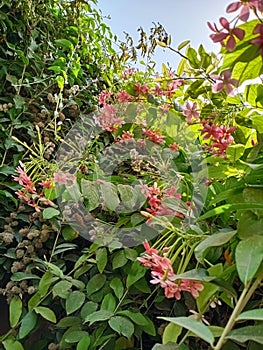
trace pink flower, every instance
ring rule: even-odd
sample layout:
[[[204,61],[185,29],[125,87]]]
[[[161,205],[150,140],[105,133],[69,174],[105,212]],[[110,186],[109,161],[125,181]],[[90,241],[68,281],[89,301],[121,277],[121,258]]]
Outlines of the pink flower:
[[[204,288],[201,282],[192,280],[176,280],[176,276],[173,270],[170,259],[164,256],[159,255],[158,250],[151,248],[147,241],[145,241],[144,246],[146,250],[145,254],[141,257],[137,258],[145,267],[149,267],[151,270],[151,275],[152,279],[150,281],[151,284],[159,284],[164,290],[165,296],[168,298],[175,298],[180,301],[181,296],[181,292],[184,291],[191,293],[194,298],[198,297],[199,293]],[[163,248],[163,252],[167,252],[167,248]]]
[[[131,76],[135,74],[136,70],[135,68],[129,68],[125,70],[124,70],[122,74],[122,78],[125,79],[127,79]]]
[[[178,151],[179,149],[179,147],[177,143],[175,142],[171,144],[170,143],[169,148],[173,151]]]
[[[236,39],[234,38],[238,38],[240,40],[244,39],[245,31],[239,28],[230,28],[230,24],[226,18],[222,17],[219,20],[222,26],[226,31],[218,30],[218,29],[215,23],[214,26],[210,23],[209,22],[207,23],[209,27],[216,34],[211,34],[210,37],[213,41],[215,43],[220,42],[222,46],[224,44],[224,40],[226,40],[225,46],[228,51],[232,51],[235,49],[236,45]]]
[[[215,93],[217,93],[221,91],[221,90],[225,88],[226,90],[227,95],[232,96],[234,96],[234,92],[233,89],[238,86],[238,81],[235,79],[231,78],[231,72],[230,70],[226,70],[222,72],[222,77],[221,77],[217,75],[211,75],[211,79],[212,78],[217,81],[216,82],[212,87],[212,91]]]
[[[161,88],[159,84],[156,84],[154,89],[152,90],[152,94],[155,96],[161,96],[165,93],[164,92]]]
[[[185,82],[181,79],[176,79],[178,80],[174,80],[167,85],[166,89],[167,90],[163,93],[169,97],[173,97],[171,96],[175,93],[179,86],[183,85],[184,83]]]
[[[128,131],[123,131],[122,135],[116,139],[116,142],[125,143],[127,143],[131,141],[134,141],[134,134]]]
[[[164,136],[160,135],[160,132],[158,131],[154,131],[151,129],[147,129],[143,128],[142,131],[143,131],[143,135],[145,136],[152,141],[156,143],[163,143],[164,141]]]
[[[234,140],[233,136],[231,135],[236,129],[236,127],[232,127],[228,129],[223,124],[219,127],[213,124],[212,125],[206,124],[205,124],[203,128],[200,132],[205,134],[203,139],[209,139],[210,137],[213,142],[211,146],[206,148],[208,149],[207,150],[218,156],[223,157],[225,156],[225,152],[227,148]]]
[[[25,170],[25,166],[20,160],[19,164],[21,165],[16,168],[16,171],[19,175],[19,177],[12,176],[14,180],[15,181],[16,181],[22,186],[26,189],[26,191],[32,194],[34,194],[36,193],[36,189],[34,186],[34,184],[30,177],[26,174]]]
[[[170,108],[171,110],[171,105],[167,103],[164,104],[159,107],[162,115],[164,115],[169,112]]]
[[[123,126],[121,125],[125,123],[124,122],[117,114],[117,108],[111,105],[105,105],[101,110],[99,115],[94,117],[94,120],[96,124],[100,126],[103,130],[112,131],[116,131],[118,127]]]
[[[65,184],[65,186],[68,182],[69,181],[73,182],[77,179],[76,178],[73,174],[60,172],[55,172],[54,175],[53,180],[55,184]]]
[[[112,93],[108,91],[102,91],[99,96],[99,104],[104,106],[106,105],[108,100],[112,95]]]
[[[134,89],[135,95],[139,96],[140,95],[147,96],[149,91],[149,90],[148,86],[144,84],[145,85],[142,85],[138,82],[136,82],[134,86]]]
[[[257,8],[258,4],[258,1],[253,0],[243,1],[245,0],[241,0],[232,3],[227,6],[226,13],[231,13],[236,11],[240,9],[239,18],[241,21],[245,22],[248,20],[250,13],[250,11],[252,7]]]
[[[164,193],[166,197],[173,197],[179,199],[181,198],[181,194],[177,193],[176,187],[175,186],[171,186],[170,189],[168,189],[164,190]]]
[[[123,91],[122,91],[118,93],[117,94],[118,102],[123,103],[127,103],[131,101],[132,96],[128,94],[124,89]]]
[[[41,180],[43,181],[39,182],[39,185],[43,187],[44,188],[50,189],[50,188],[54,187],[54,185],[52,181],[50,180]]]
[[[255,45],[259,46],[260,49],[260,53],[263,59],[263,24],[260,23],[259,25],[258,23],[253,32],[255,34],[259,34],[259,36],[252,40],[251,43]]]
[[[203,284],[201,282],[193,280],[182,280],[180,286],[180,287],[182,291],[186,291],[192,294],[193,297],[196,298],[199,296],[199,292],[203,290],[204,288]]]
[[[183,115],[187,117],[186,119],[188,124],[190,124],[192,120],[192,118],[194,118],[198,119],[200,116],[200,115],[197,110],[197,104],[195,101],[192,105],[187,101],[185,105],[185,109],[183,111]]]

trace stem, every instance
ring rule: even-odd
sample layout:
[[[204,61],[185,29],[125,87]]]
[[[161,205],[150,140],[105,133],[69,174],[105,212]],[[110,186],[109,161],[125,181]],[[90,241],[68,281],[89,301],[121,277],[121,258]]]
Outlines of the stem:
[[[263,270],[259,275],[254,282],[250,288],[250,283],[244,288],[236,305],[226,326],[222,334],[213,350],[220,350],[224,344],[226,340],[225,338],[227,335],[232,329],[236,321],[237,316],[240,314],[261,282],[263,277]]]
[[[214,350],[220,350],[221,348],[224,344],[226,340],[225,338],[227,335],[232,329],[235,323],[236,319],[236,318],[240,313],[244,307],[245,306],[244,301],[246,294],[248,291],[249,287],[247,285],[243,290],[237,303],[226,326],[219,339],[215,347],[214,346]]]

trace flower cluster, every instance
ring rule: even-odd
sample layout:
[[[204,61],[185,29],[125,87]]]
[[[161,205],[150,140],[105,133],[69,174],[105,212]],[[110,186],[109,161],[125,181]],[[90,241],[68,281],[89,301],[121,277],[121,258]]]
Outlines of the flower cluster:
[[[219,19],[222,29],[218,29],[217,25],[214,22],[213,26],[210,22],[207,23],[209,28],[214,32],[210,37],[214,43],[220,43],[223,47],[224,45],[229,52],[234,51],[236,47],[236,39],[243,40],[245,36],[245,32],[243,29],[236,27],[231,28],[229,22],[226,18],[222,17]],[[258,11],[262,13],[263,11],[263,0],[240,0],[229,4],[226,9],[226,13],[232,13],[240,10],[238,17],[241,21],[246,22],[249,18],[251,10],[254,14]],[[257,24],[253,31],[253,34],[259,34],[259,36],[251,41],[251,45],[252,44],[260,47],[260,53],[263,58],[263,36],[262,23]]]
[[[26,173],[24,164],[20,161],[19,165],[16,170],[19,176],[13,176],[14,181],[17,181],[23,188],[15,192],[20,200],[24,201],[30,206],[34,208],[38,213],[44,208],[39,205],[42,204],[49,206],[56,206],[53,202],[45,197],[44,192],[44,188],[49,188],[53,187],[53,183],[49,180],[41,181],[38,185],[42,187],[38,192],[34,183],[30,177]]]
[[[175,211],[171,209],[166,205],[162,203],[163,199],[167,198],[171,197],[169,198],[181,199],[181,195],[176,190],[175,186],[173,186],[168,190],[161,190],[157,185],[157,183],[154,183],[153,187],[149,187],[146,185],[142,185],[142,190],[144,194],[148,199],[148,203],[149,207],[145,210],[149,213],[154,216],[166,216],[166,215],[179,217],[180,218],[184,218],[183,214],[177,211]],[[151,219],[148,219],[147,222],[151,222]]]
[[[94,119],[95,123],[100,126],[103,130],[110,131],[115,131],[121,126],[125,123],[124,122],[117,114],[117,108],[112,105],[109,104],[107,105],[108,104],[104,105],[99,114],[100,115],[95,116]]]
[[[164,136],[160,135],[160,132],[157,130],[155,130],[143,128],[142,131],[143,131],[143,135],[151,141],[159,144],[164,142]]]
[[[164,256],[159,254],[158,250],[150,247],[149,243],[147,241],[143,244],[146,251],[142,257],[137,258],[145,267],[149,267],[151,270],[151,275],[153,279],[149,283],[155,284],[159,284],[164,290],[165,296],[168,298],[175,298],[180,301],[181,297],[181,292],[185,291],[191,293],[194,298],[198,297],[200,291],[202,291],[204,287],[202,283],[198,281],[194,280],[190,280],[184,279],[180,280],[176,280],[176,276],[173,270],[170,259]],[[168,250],[164,248],[163,252],[164,253]]]
[[[225,157],[227,147],[235,140],[231,134],[236,130],[236,127],[231,127],[228,129],[225,125],[217,126],[213,124],[204,124],[202,129],[199,131],[204,134],[204,139],[211,139],[213,143],[210,147],[207,147],[207,150],[212,152],[214,154],[221,157]]]

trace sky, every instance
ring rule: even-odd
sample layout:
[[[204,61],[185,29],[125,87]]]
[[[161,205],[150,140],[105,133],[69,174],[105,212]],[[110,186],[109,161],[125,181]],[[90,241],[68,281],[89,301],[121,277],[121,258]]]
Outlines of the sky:
[[[233,1],[229,0],[98,0],[98,8],[100,8],[104,16],[110,16],[111,19],[105,19],[105,21],[110,27],[113,33],[117,35],[120,40],[124,40],[124,36],[123,32],[129,33],[134,39],[139,38],[137,30],[141,25],[145,31],[149,33],[149,30],[152,26],[152,22],[161,23],[172,38],[172,46],[176,48],[178,44],[186,40],[191,40],[191,46],[197,48],[202,43],[208,52],[213,51],[217,53],[220,49],[220,44],[214,44],[209,37],[211,31],[207,26],[207,21],[218,23],[220,17],[230,18],[225,12],[227,5]],[[157,63],[157,68],[160,67],[162,62],[165,63],[169,62],[174,69],[179,61],[178,55],[158,47],[155,54],[154,59]]]

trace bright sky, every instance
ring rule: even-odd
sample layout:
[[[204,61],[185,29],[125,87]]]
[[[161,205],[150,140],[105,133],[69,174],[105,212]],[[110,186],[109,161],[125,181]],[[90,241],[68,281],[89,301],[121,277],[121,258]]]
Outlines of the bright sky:
[[[139,37],[137,31],[138,27],[142,26],[147,33],[153,22],[160,22],[172,37],[172,46],[175,47],[184,40],[191,40],[191,44],[195,49],[202,43],[208,51],[220,52],[220,44],[213,44],[209,36],[211,32],[207,26],[207,21],[218,23],[220,16],[229,17],[225,13],[226,6],[234,0],[227,0],[98,0],[98,8],[100,8],[104,16],[111,16],[110,20],[106,19],[105,21],[110,27],[114,33],[122,40],[125,38],[123,32],[128,32],[134,39]],[[176,68],[178,61],[177,55],[167,51],[158,46],[154,59],[159,64],[169,62],[172,67]]]

